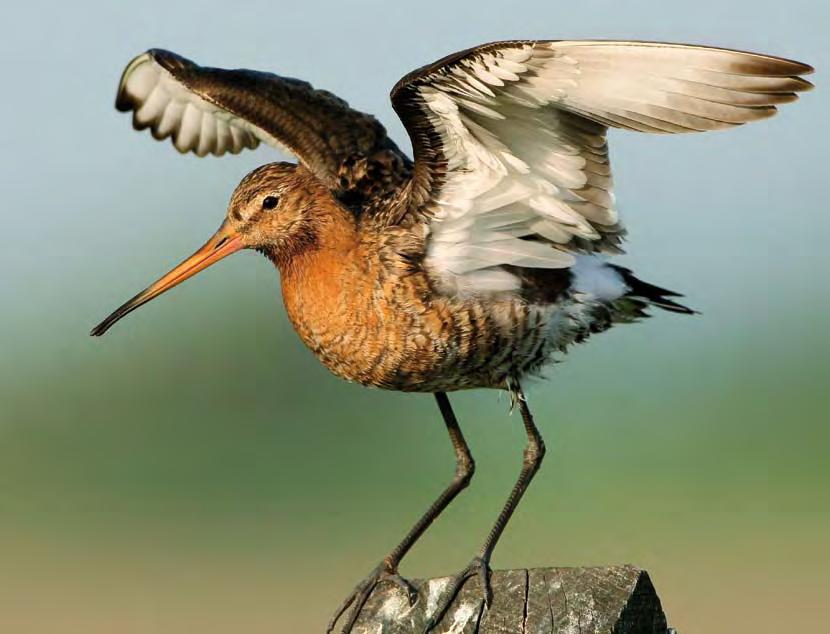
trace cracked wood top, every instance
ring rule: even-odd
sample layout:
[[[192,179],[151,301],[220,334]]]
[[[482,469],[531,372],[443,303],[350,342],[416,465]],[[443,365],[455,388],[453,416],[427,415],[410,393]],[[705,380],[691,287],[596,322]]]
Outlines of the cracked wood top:
[[[478,579],[471,579],[461,592],[436,631],[457,634],[670,634],[658,595],[647,573],[632,566],[612,566],[592,568],[549,568],[497,571],[492,572],[493,603],[489,609],[483,608]],[[419,631],[428,616],[435,608],[435,602],[447,580],[440,578],[415,582],[418,592],[418,600],[411,608],[402,590],[393,584],[383,584],[376,589],[364,608],[352,634],[408,634]]]

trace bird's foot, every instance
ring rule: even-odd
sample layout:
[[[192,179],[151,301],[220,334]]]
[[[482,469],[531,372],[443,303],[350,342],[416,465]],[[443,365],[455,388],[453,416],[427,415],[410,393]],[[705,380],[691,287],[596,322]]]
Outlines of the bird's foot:
[[[460,591],[467,579],[476,575],[479,576],[485,607],[489,607],[492,599],[492,591],[490,583],[490,575],[491,571],[488,561],[477,555],[463,570],[451,578],[450,582],[444,591],[441,600],[433,614],[429,616],[425,624],[424,634],[428,633],[439,624]]]
[[[365,578],[360,582],[344,600],[332,617],[326,630],[327,634],[333,632],[336,625],[341,616],[351,607],[347,618],[341,633],[346,634],[351,632],[363,607],[376,586],[384,581],[389,581],[404,590],[408,597],[410,606],[417,602],[417,591],[410,582],[399,575],[396,567],[385,561],[380,564]]]

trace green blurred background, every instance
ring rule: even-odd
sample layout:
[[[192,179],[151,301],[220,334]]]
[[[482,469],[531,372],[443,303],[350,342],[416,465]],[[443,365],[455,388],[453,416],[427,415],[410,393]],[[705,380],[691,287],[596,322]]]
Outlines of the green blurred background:
[[[377,115],[404,147],[409,145],[386,96],[401,74],[455,50],[499,38],[632,38],[687,41],[765,51],[826,67],[828,8],[817,0],[653,1],[398,3],[147,2],[15,3],[3,7],[2,189],[3,246],[0,250],[0,632],[23,634],[319,632],[333,607],[399,538],[442,487],[452,471],[452,455],[431,397],[370,391],[332,378],[300,344],[280,307],[277,273],[257,254],[238,255],[128,318],[103,340],[85,335],[100,318],[197,247],[218,226],[233,186],[249,169],[280,156],[269,148],[225,159],[185,157],[139,133],[112,106],[118,75],[132,56],[152,46],[169,48],[207,65],[264,69],[304,78]],[[550,450],[546,463],[495,555],[495,567],[634,563],[650,570],[670,619],[681,633],[825,631],[830,532],[828,266],[826,98],[821,88],[771,121],[723,133],[671,138],[612,133],[620,205],[631,231],[626,263],[650,281],[685,291],[702,317],[664,315],[595,338],[528,391]],[[424,539],[402,568],[410,576],[449,574],[464,565],[481,542],[517,474],[524,437],[503,396],[474,391],[452,398],[480,467],[473,485]]]

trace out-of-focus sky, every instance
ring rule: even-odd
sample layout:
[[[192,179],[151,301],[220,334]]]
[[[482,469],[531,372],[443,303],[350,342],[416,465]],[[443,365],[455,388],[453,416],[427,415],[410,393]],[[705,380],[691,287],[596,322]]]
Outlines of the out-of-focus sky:
[[[827,7],[815,0],[747,1],[432,2],[146,2],[17,3],[3,8],[0,182],[3,191],[0,272],[0,631],[21,633],[320,632],[331,608],[407,529],[452,473],[452,458],[430,397],[383,393],[341,383],[322,368],[293,334],[277,296],[278,275],[256,254],[237,255],[130,317],[101,340],[85,334],[101,317],[200,245],[221,221],[232,188],[249,169],[281,156],[268,148],[235,157],[196,159],[134,131],[112,104],[121,69],[134,55],[150,47],[166,47],[206,65],[255,68],[301,77],[378,116],[404,148],[409,143],[388,102],[388,90],[402,74],[448,53],[490,40],[513,38],[631,38],[703,43],[782,55],[814,64],[819,88],[772,120],[725,132],[673,138],[611,133],[619,205],[631,233],[624,262],[650,281],[683,291],[702,317],[666,315],[596,337],[530,389],[530,398],[552,451],[494,557],[495,567],[633,563],[649,569],[673,625],[683,633],[817,631],[825,626],[830,524],[828,411],[830,374],[827,181],[827,103],[820,70],[830,65]],[[413,577],[449,574],[466,563],[488,530],[517,472],[523,442],[520,427],[495,393],[471,392],[453,398],[479,465],[473,486],[424,539],[402,570]]]

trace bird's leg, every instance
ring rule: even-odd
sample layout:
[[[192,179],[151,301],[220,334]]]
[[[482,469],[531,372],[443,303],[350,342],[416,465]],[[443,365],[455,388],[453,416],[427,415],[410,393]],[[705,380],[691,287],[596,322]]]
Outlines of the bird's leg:
[[[456,465],[454,477],[441,494],[401,541],[364,580],[360,582],[340,606],[333,616],[327,628],[328,633],[332,632],[339,618],[352,606],[342,632],[345,634],[351,631],[364,604],[378,583],[384,580],[392,581],[407,591],[411,605],[418,596],[411,584],[398,574],[398,564],[430,525],[463,489],[467,487],[474,473],[475,464],[446,394],[440,391],[435,397],[448,431],[455,455]]]
[[[467,579],[478,574],[480,578],[485,604],[489,606],[492,596],[489,578],[490,572],[489,564],[493,550],[522,497],[540,466],[545,453],[544,442],[535,424],[520,386],[517,381],[511,381],[509,388],[514,401],[518,404],[527,436],[527,444],[524,450],[522,466],[519,476],[502,510],[488,536],[478,553],[466,568],[452,578],[435,612],[427,619],[425,632],[429,632],[440,622]]]

